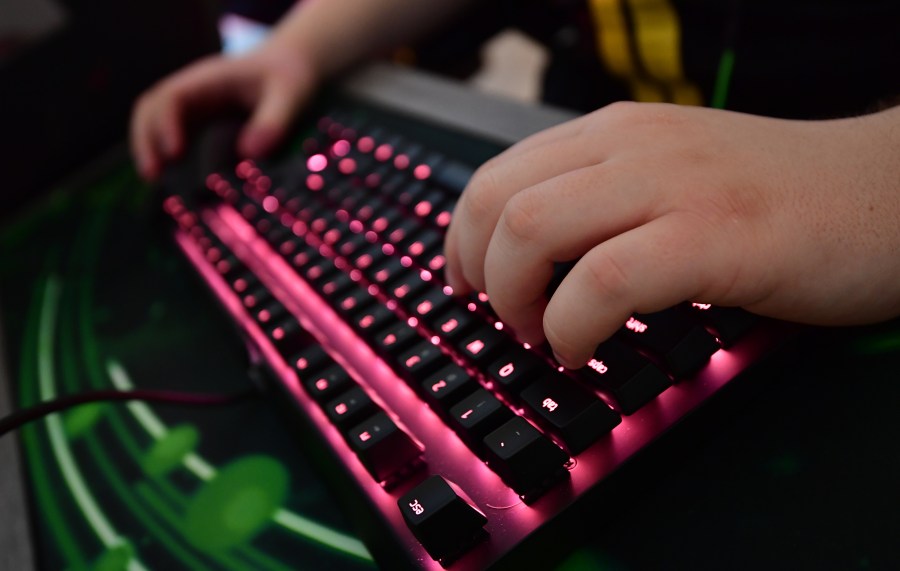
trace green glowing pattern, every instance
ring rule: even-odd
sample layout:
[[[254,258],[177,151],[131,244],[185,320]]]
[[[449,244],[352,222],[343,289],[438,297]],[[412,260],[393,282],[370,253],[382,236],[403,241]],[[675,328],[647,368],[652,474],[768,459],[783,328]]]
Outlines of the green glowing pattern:
[[[123,544],[125,540],[117,533],[101,510],[80,472],[64,434],[62,422],[58,415],[51,415],[45,420],[53,452],[67,485],[85,517],[104,545],[108,547],[116,547]],[[53,333],[55,330],[61,292],[61,288],[57,279],[52,276],[47,280],[38,333],[38,377],[40,394],[43,401],[55,398],[54,345]],[[132,571],[145,569],[139,562],[132,560],[127,567]]]
[[[289,481],[287,470],[276,460],[263,456],[249,456],[235,461],[218,471],[215,477],[204,485],[187,507],[184,530],[187,539],[196,547],[205,551],[215,552],[237,546],[249,540],[261,531],[271,520],[272,516],[287,496]]]
[[[92,571],[123,571],[127,569],[130,562],[135,556],[134,548],[127,542],[106,551],[104,554],[99,557],[92,567]]]
[[[75,440],[82,436],[93,428],[103,415],[107,408],[107,403],[90,403],[78,406],[65,414],[63,424],[65,432],[71,440]]]
[[[146,474],[152,477],[159,477],[168,473],[183,463],[186,456],[195,449],[199,440],[199,432],[193,426],[183,425],[169,430],[164,436],[157,440],[145,455],[142,461],[142,468]]]

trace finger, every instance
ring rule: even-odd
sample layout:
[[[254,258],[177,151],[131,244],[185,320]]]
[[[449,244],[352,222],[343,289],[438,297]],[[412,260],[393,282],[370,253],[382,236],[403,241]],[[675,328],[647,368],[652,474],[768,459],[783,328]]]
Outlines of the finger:
[[[242,156],[249,158],[256,158],[268,153],[282,140],[298,109],[304,102],[297,82],[274,78],[264,85],[260,100],[239,138],[238,149]]]
[[[615,237],[593,248],[576,264],[549,301],[544,316],[544,332],[560,363],[571,368],[579,368],[587,362],[598,344],[613,334],[634,312],[647,313],[661,310],[690,299],[712,299],[709,293],[734,279],[728,261],[733,259],[722,245],[726,241],[716,237],[694,216],[681,213],[672,213]]]
[[[160,161],[155,151],[150,130],[150,108],[151,102],[146,98],[151,96],[147,95],[139,100],[132,115],[130,130],[129,134],[131,151],[136,163],[137,169],[141,177],[149,181],[155,180],[159,175]]]
[[[583,168],[563,174],[518,193],[506,204],[489,243],[484,262],[485,286],[493,307],[503,321],[513,329],[521,340],[536,344],[543,340],[543,315],[546,302],[544,293],[554,270],[554,263],[577,259],[599,243],[638,226],[659,215],[665,203],[655,198],[657,187],[612,162]]]
[[[452,269],[447,279],[457,278],[464,282],[463,287],[468,286],[484,291],[483,265],[488,243],[502,211],[509,199],[522,190],[567,172],[602,162],[604,157],[600,142],[593,140],[590,144],[577,135],[558,143],[548,143],[523,151],[513,160],[508,160],[504,153],[480,168],[462,195],[454,213],[447,239],[450,246],[447,256],[448,264]],[[456,290],[457,284],[450,283]]]

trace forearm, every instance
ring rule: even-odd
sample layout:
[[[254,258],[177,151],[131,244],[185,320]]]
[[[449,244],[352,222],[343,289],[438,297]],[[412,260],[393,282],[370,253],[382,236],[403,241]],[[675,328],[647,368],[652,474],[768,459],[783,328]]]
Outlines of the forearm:
[[[388,49],[412,41],[453,15],[472,0],[302,0],[288,13],[276,29],[269,46],[304,53],[321,77],[328,77],[358,62]]]

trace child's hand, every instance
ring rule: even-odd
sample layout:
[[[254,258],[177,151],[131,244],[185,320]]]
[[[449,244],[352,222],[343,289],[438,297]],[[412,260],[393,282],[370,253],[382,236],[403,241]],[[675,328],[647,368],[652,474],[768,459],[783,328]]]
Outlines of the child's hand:
[[[458,293],[473,288],[487,292],[497,313],[523,340],[535,343],[546,337],[562,363],[575,368],[586,362],[597,344],[615,332],[633,312],[654,312],[686,300],[741,307],[762,314],[817,324],[845,324],[876,321],[900,314],[900,108],[855,119],[813,122],[787,121],[714,110],[655,104],[617,104],[526,139],[480,168],[462,196],[447,237],[448,281]],[[544,294],[555,262],[581,259],[548,301]]]
[[[192,120],[232,109],[245,109],[252,113],[237,142],[237,152],[244,157],[253,158],[266,154],[281,141],[298,110],[311,95],[318,81],[317,75],[300,53],[270,45],[265,48],[242,57],[212,56],[194,63],[159,82],[140,97],[133,111],[130,129],[131,150],[141,176],[150,180],[157,178],[164,163],[181,155],[186,148],[186,127]]]

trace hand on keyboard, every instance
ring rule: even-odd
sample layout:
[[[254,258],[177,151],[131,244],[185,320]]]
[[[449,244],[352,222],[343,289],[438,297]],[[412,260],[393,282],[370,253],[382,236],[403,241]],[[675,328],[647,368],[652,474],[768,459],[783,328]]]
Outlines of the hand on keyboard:
[[[317,84],[317,75],[297,50],[282,49],[270,41],[265,48],[242,57],[213,56],[195,63],[165,79],[141,96],[132,115],[130,134],[131,149],[142,177],[154,181],[160,174],[163,164],[181,156],[186,148],[186,127],[190,120],[223,112],[233,108],[246,109],[252,113],[237,141],[237,152],[244,157],[258,157],[266,154],[282,141],[298,110],[312,94]]]
[[[742,307],[761,314],[817,324],[848,324],[883,319],[900,313],[900,297],[895,286],[900,275],[900,225],[900,197],[882,173],[900,170],[884,149],[890,125],[900,119],[898,110],[850,120],[811,122],[785,121],[714,110],[651,104],[617,104],[528,138],[480,168],[462,196],[447,237],[447,280],[456,292],[486,291],[498,316],[524,340],[536,344],[546,336],[561,363],[576,368],[586,363],[599,343],[617,331],[631,314],[657,311],[687,300]],[[549,301],[544,295],[555,263],[580,259]]]

